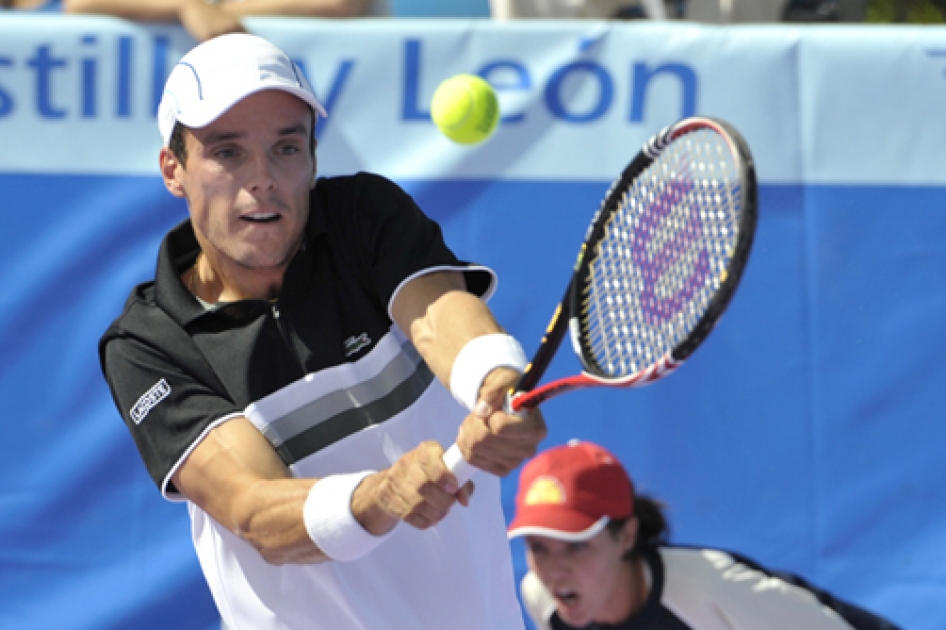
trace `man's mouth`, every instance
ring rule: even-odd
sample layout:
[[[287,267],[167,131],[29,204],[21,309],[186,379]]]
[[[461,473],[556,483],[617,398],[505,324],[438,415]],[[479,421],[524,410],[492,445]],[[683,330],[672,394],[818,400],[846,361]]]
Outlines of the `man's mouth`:
[[[277,221],[280,217],[279,213],[267,212],[258,212],[240,216],[241,220],[243,220],[255,223],[267,223]]]

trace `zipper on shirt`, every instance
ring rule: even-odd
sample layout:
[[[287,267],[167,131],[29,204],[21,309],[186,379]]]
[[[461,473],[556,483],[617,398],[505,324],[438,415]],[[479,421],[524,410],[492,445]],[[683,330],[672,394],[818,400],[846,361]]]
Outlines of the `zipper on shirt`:
[[[303,359],[295,349],[288,331],[281,318],[278,303],[273,303],[271,307],[271,311],[277,328],[291,355],[295,358],[303,376],[306,374],[306,367]]]

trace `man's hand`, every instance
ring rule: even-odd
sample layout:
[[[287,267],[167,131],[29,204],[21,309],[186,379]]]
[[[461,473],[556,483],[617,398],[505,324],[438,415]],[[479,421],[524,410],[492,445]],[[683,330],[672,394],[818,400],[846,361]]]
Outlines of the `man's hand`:
[[[521,415],[506,413],[504,407],[507,394],[518,380],[519,375],[516,371],[505,368],[497,368],[488,375],[480,391],[480,400],[473,412],[465,419],[460,428],[457,443],[466,461],[478,468],[499,476],[505,476],[527,459],[535,455],[539,444],[546,436],[547,430],[543,416],[537,408]]]
[[[393,529],[399,520],[422,530],[437,524],[446,516],[456,501],[464,506],[468,505],[473,489],[472,482],[458,489],[456,479],[443,463],[443,448],[438,443],[432,441],[424,443],[404,455],[388,469],[366,477],[352,496],[352,513],[367,531],[375,535],[382,535]]]

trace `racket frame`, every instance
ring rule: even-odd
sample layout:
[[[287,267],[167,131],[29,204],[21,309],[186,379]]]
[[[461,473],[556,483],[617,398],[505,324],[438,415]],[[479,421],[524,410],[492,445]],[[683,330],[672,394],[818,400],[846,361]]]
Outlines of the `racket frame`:
[[[707,117],[690,117],[666,128],[652,138],[627,166],[620,177],[612,184],[587,231],[564,297],[552,318],[537,351],[507,399],[507,409],[516,413],[536,407],[553,396],[579,388],[591,386],[633,387],[646,385],[660,379],[677,369],[705,339],[718,322],[733,296],[746,266],[754,238],[757,221],[757,184],[753,161],[745,140],[731,125],[718,119]],[[588,276],[593,256],[587,256],[603,237],[608,221],[619,208],[622,195],[642,172],[656,161],[673,140],[702,128],[711,128],[724,138],[737,162],[736,167],[743,185],[737,242],[728,272],[693,331],[681,342],[652,364],[627,376],[611,377],[593,360],[590,346],[581,330],[580,313],[581,288]],[[566,332],[571,333],[573,347],[582,364],[583,372],[535,387],[549,365]]]

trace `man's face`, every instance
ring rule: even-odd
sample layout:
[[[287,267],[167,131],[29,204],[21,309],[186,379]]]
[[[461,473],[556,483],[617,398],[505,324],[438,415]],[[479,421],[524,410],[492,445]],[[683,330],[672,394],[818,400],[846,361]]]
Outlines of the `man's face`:
[[[173,194],[186,198],[195,231],[203,253],[218,273],[240,282],[247,278],[262,278],[283,272],[299,246],[308,215],[308,195],[314,184],[316,165],[311,150],[313,117],[304,101],[282,91],[268,90],[246,97],[209,126],[185,131],[186,164],[181,164],[167,148],[161,151],[161,165],[166,185]]]

